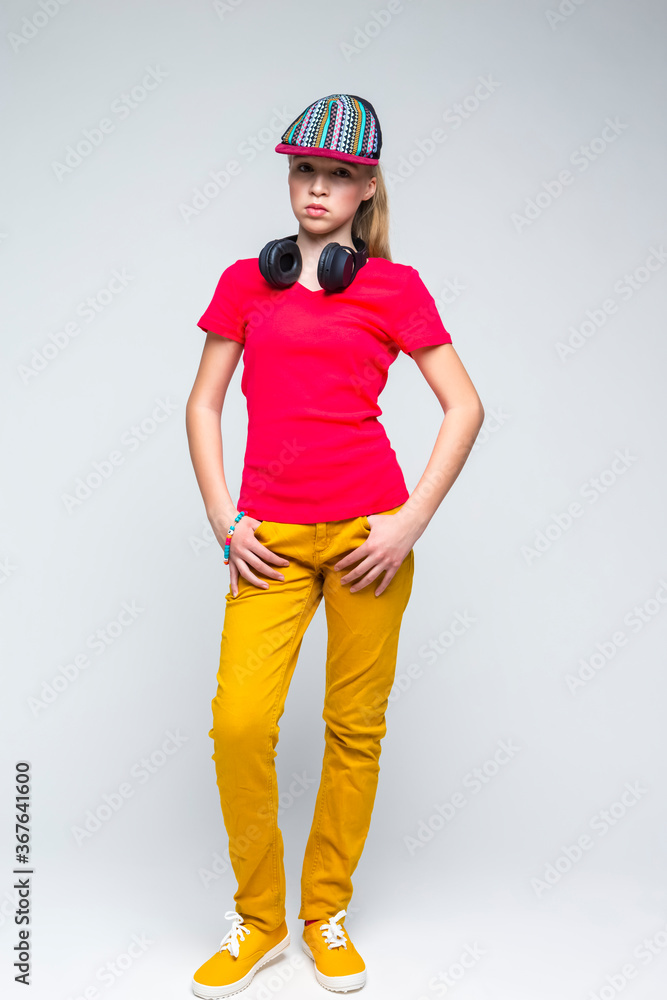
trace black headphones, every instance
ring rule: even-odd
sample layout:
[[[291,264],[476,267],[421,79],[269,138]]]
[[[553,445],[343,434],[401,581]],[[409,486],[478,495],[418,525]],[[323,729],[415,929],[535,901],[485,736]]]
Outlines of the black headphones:
[[[317,272],[318,281],[322,288],[328,291],[337,291],[349,286],[360,269],[366,264],[369,254],[365,242],[359,237],[352,237],[356,249],[334,242],[327,244],[322,251],[319,258]],[[273,287],[284,289],[295,283],[298,279],[302,268],[302,258],[296,235],[271,241],[264,246],[259,255],[259,268],[264,277]]]

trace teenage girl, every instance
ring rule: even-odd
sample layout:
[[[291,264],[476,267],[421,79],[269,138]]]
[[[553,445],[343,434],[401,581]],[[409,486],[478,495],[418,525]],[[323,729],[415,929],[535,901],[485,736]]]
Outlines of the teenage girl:
[[[274,759],[285,701],[306,628],[324,596],[328,634],[324,718],[326,725],[322,773],[301,877],[302,948],[313,961],[316,980],[324,987],[342,992],[365,985],[366,968],[344,925],[355,870],[366,841],[376,793],[386,708],[394,680],[399,630],[412,588],[415,545],[462,469],[484,419],[483,406],[441,320],[434,301],[414,267],[392,262],[389,248],[387,195],[379,162],[383,134],[372,104],[354,95],[333,94],[313,102],[287,129],[275,151],[288,155],[288,186],[299,233],[267,244],[258,257],[240,259],[226,268],[198,325],[208,335],[185,413],[192,464],[209,520],[229,564],[230,588],[227,594],[212,729],[216,775],[233,870],[238,883],[231,927],[216,953],[194,974],[193,991],[198,997],[224,997],[246,988],[257,969],[288,946],[282,835],[276,821],[279,799]],[[400,350],[413,358],[446,414],[425,471],[411,495],[382,424],[378,396]],[[243,353],[242,391],[248,403],[248,434],[238,509],[228,491],[223,466],[221,415],[228,385]]]

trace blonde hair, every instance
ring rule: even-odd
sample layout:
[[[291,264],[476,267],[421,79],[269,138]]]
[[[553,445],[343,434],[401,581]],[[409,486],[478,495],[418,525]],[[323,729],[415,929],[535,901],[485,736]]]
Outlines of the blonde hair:
[[[369,165],[369,176],[376,176],[376,187],[375,192],[371,198],[360,203],[352,223],[352,234],[362,238],[368,247],[369,257],[381,257],[390,261],[392,260],[389,242],[389,215],[388,194],[380,164]]]
[[[379,257],[392,261],[389,239],[389,213],[388,194],[380,164],[367,164],[368,177],[376,177],[376,188],[372,197],[361,202],[352,221],[352,236],[362,238],[368,247],[369,257]],[[288,161],[291,168],[294,156],[288,153]]]

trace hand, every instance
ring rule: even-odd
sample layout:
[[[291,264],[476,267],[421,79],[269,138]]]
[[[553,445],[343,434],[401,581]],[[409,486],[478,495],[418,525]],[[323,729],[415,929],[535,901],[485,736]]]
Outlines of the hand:
[[[386,575],[375,593],[376,598],[387,588],[421,532],[411,527],[398,510],[395,514],[381,514],[367,515],[372,532],[364,542],[334,565],[334,570],[344,570],[361,560],[363,560],[341,579],[341,584],[357,581],[350,589],[351,594],[372,583],[383,571]]]
[[[284,581],[284,575],[271,566],[289,566],[289,560],[274,553],[255,538],[254,533],[261,522],[245,514],[237,524],[231,538],[229,549],[230,586],[233,597],[238,595],[238,580],[239,576],[258,587],[268,590],[269,584],[265,581],[261,580],[250,570],[251,566],[272,579]],[[224,551],[227,528],[221,540],[219,533],[213,528]]]

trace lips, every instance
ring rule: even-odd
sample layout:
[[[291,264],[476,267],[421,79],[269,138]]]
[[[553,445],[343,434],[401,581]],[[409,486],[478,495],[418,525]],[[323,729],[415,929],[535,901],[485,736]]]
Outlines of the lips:
[[[306,211],[310,212],[314,214],[324,214],[327,210],[322,205],[311,204],[306,207]]]

